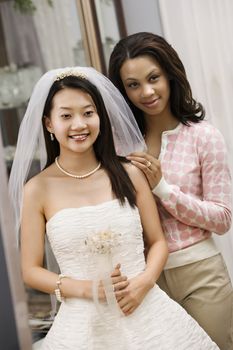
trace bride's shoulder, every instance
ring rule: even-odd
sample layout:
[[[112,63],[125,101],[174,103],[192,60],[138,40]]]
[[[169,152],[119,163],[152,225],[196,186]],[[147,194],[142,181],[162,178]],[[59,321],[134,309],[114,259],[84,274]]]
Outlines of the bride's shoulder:
[[[42,193],[47,190],[46,189],[50,175],[49,176],[50,171],[49,168],[46,168],[46,169],[33,176],[28,180],[24,186],[24,195],[29,195],[29,196],[33,195],[37,195]]]
[[[136,167],[136,166],[129,162],[124,164],[123,165],[129,176],[131,180],[136,188],[141,184],[145,182],[147,182],[146,178],[142,171]]]

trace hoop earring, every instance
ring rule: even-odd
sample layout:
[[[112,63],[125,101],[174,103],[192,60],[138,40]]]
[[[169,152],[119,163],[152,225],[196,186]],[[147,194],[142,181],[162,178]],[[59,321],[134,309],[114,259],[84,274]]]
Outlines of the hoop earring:
[[[52,141],[54,141],[54,137],[53,133],[50,133],[51,142]]]

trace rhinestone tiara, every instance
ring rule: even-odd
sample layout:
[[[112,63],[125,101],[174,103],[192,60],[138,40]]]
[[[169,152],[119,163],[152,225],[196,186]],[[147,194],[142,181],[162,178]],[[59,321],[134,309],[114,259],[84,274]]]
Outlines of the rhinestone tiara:
[[[57,75],[55,81],[58,81],[64,79],[65,77],[74,76],[78,77],[82,79],[87,79],[87,76],[86,75],[82,73],[77,70],[73,69],[69,69],[71,70],[67,70],[62,72]]]

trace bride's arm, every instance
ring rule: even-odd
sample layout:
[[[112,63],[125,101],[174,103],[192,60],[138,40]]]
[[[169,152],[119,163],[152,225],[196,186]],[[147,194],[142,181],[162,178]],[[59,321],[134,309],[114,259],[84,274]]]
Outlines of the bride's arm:
[[[145,270],[139,275],[129,280],[129,286],[123,290],[116,293],[119,305],[124,313],[127,315],[133,312],[142,301],[149,290],[153,287],[162,271],[167,259],[168,253],[167,245],[161,226],[156,204],[146,179],[142,172],[132,165],[128,165],[127,168],[128,172],[136,190],[136,196],[137,206],[139,210],[143,231],[145,241],[149,249],[148,251]]]
[[[44,215],[42,193],[44,192],[35,178],[25,185],[21,225],[21,240],[20,238],[22,275],[25,283],[31,287],[52,295],[57,287],[58,275],[55,273],[47,270],[43,266],[45,247],[45,224],[46,224]],[[92,280],[78,280],[70,278],[63,278],[60,287],[62,296],[67,297],[74,297],[79,298],[92,299]],[[112,280],[115,290],[118,290],[127,286],[128,282],[126,277],[121,275],[120,266],[116,266],[112,274]],[[99,300],[105,300],[105,293],[101,284],[99,287]]]

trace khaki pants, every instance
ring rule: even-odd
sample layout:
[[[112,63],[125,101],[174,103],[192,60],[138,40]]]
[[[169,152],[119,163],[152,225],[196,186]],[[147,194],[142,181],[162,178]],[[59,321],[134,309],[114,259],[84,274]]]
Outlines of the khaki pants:
[[[218,255],[187,265],[175,268],[164,270],[158,281],[158,285],[173,299],[186,309],[187,312],[192,316],[217,344],[221,350],[233,350],[233,290],[226,267],[221,255]]]

